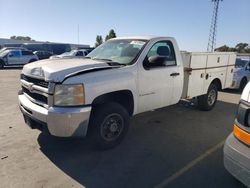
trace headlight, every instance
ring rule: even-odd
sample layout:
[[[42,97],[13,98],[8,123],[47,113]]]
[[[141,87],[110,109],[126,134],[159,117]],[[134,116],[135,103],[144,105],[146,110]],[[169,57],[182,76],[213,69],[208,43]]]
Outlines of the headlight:
[[[248,106],[243,103],[241,101],[238,107],[238,110],[236,116],[237,122],[243,126],[250,126],[250,110],[249,106]]]
[[[64,84],[60,85],[56,85],[55,87],[54,98],[54,105],[59,106],[74,106],[83,105],[85,101],[84,100],[84,86],[81,84],[71,85],[73,84]]]

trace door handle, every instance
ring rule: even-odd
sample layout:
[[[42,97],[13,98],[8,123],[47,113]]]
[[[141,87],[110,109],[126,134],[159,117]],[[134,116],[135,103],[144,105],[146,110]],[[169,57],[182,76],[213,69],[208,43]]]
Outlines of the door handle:
[[[180,75],[180,73],[174,72],[175,73],[171,73],[170,76],[176,76]]]

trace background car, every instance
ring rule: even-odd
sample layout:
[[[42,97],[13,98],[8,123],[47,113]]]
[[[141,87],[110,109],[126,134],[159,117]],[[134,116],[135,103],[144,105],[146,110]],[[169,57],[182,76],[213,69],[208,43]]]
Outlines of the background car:
[[[37,55],[33,54],[33,52],[28,50],[12,49],[7,49],[9,50],[5,50],[0,53],[0,68],[3,68],[5,66],[22,65],[33,62],[38,60],[38,59]]]
[[[38,56],[39,60],[46,59],[47,59],[54,54],[48,51],[36,51],[34,52],[33,53]]]
[[[230,87],[233,89],[238,89],[242,91],[250,79],[250,56],[241,56],[243,57],[238,57],[236,60],[234,73],[232,86]]]
[[[65,58],[80,57],[85,57],[88,53],[88,51],[84,49],[76,49],[78,50],[73,50],[69,52],[66,52],[60,55],[52,56],[51,55],[50,59],[61,58]]]
[[[85,50],[89,53],[88,54],[96,48],[90,47],[89,48],[83,47],[85,48],[81,47],[78,47],[77,50]]]
[[[6,50],[14,50],[12,49],[21,50],[28,50],[26,48],[20,47],[5,47],[1,49],[0,48],[0,53]]]

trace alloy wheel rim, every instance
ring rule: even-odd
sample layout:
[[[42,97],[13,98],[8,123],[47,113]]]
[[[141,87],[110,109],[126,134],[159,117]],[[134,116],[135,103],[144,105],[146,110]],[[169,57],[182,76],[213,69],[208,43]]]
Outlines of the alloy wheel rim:
[[[216,91],[213,89],[212,91],[211,89],[208,95],[208,103],[211,107],[215,102],[216,98]]]

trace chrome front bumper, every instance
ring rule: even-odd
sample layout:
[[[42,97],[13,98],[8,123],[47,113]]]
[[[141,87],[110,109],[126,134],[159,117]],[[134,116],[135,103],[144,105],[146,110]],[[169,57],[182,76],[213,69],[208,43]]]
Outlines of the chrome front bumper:
[[[47,109],[36,104],[31,102],[24,94],[18,95],[19,102],[19,106],[23,115],[28,117],[37,122],[41,122],[46,125],[50,134],[55,136],[62,137],[82,137],[86,136],[87,132],[90,115],[91,110],[91,106],[85,107],[50,107]]]
[[[224,146],[224,165],[227,170],[234,176],[248,187],[250,187],[250,148],[236,139],[232,133],[227,139]]]

